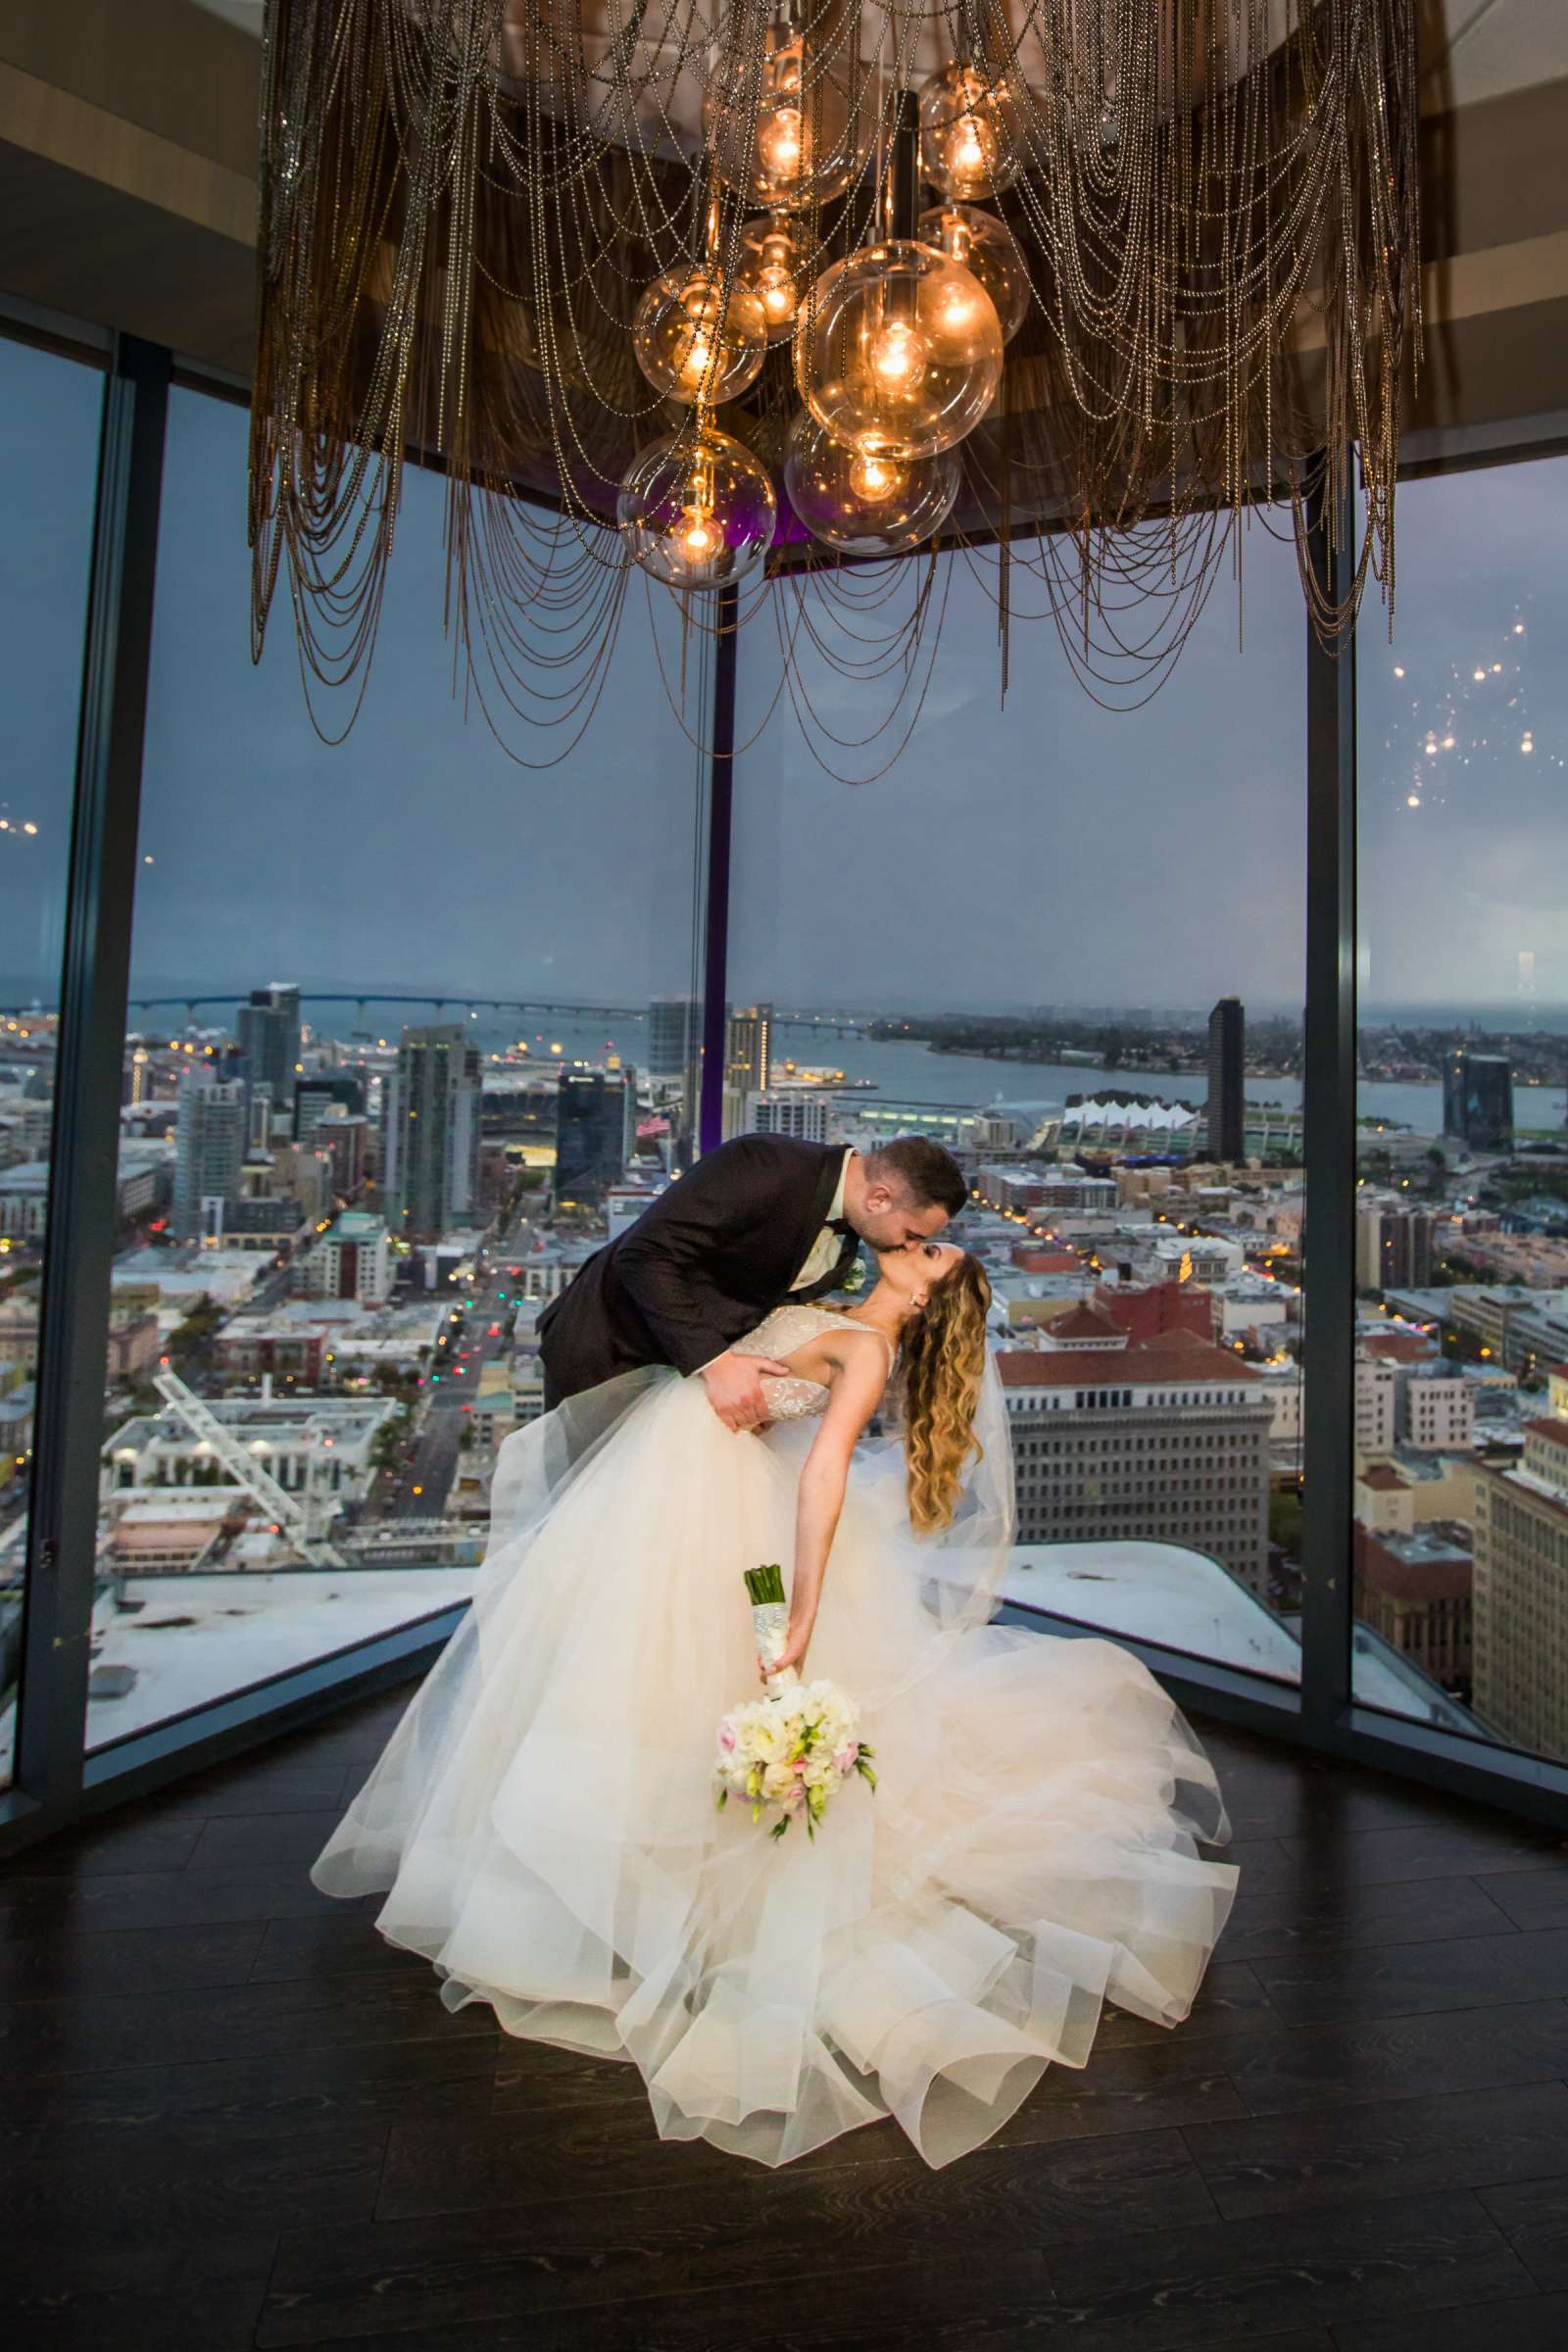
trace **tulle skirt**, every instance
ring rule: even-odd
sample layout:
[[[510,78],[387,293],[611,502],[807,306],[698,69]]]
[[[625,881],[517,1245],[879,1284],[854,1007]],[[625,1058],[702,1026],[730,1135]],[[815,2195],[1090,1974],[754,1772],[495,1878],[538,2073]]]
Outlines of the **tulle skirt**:
[[[1115,1642],[945,1623],[931,1569],[887,1468],[853,1472],[807,1667],[856,1696],[880,1776],[876,1792],[852,1776],[811,1842],[799,1823],[775,1842],[739,1802],[715,1810],[711,1771],[718,1716],[759,1690],[743,1568],[791,1558],[796,1483],[811,1424],[736,1438],[716,1422],[699,1383],[663,1371],[626,1376],[508,1441],[496,1481],[494,1534],[472,1605],[310,1874],[329,1895],[386,1891],[375,1924],[386,1939],[429,1958],[449,2007],[488,2001],[506,2032],[637,2064],[660,2131],[780,2166],[858,2126],[894,2116],[928,2163],[942,2166],[994,2134],[1052,2064],[1085,2066],[1105,2002],[1167,2027],[1186,2017],[1232,1903],[1238,1871],[1197,1852],[1230,1834],[1213,1769],[1178,1709],[1141,1663]]]

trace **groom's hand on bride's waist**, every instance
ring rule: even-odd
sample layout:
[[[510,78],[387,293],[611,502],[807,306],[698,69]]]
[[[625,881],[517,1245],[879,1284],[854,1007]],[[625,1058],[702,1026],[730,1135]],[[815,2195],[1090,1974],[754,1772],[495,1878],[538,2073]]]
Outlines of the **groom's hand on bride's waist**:
[[[774,1358],[728,1350],[701,1369],[701,1375],[710,1405],[724,1425],[735,1433],[755,1429],[768,1418],[768,1405],[760,1383],[764,1376],[785,1376],[788,1367]]]

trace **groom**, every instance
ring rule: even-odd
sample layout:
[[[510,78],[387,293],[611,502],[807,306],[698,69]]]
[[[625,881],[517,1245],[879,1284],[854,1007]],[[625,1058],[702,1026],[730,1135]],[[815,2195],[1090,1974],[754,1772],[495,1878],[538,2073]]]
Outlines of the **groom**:
[[[649,1207],[625,1233],[593,1255],[540,1318],[546,1409],[633,1367],[666,1363],[684,1374],[701,1373],[712,1408],[731,1431],[751,1429],[767,1418],[760,1377],[784,1369],[770,1358],[736,1354],[733,1345],[784,1301],[809,1302],[840,1286],[864,1240],[880,1250],[910,1248],[940,1232],[968,1199],[963,1176],[947,1151],[923,1137],[897,1138],[868,1152],[765,1135],[747,1135],[705,1155]]]

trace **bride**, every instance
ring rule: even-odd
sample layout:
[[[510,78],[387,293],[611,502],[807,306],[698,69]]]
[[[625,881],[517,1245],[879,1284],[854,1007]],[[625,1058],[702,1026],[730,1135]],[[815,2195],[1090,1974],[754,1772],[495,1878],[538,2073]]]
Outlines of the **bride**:
[[[310,1874],[329,1895],[386,1891],[374,1924],[385,1938],[431,1960],[447,2006],[488,2001],[506,2032],[637,2065],[660,2131],[781,2166],[853,2128],[893,2116],[930,2165],[944,2165],[996,2133],[1051,2065],[1085,2066],[1105,2002],[1167,2027],[1186,2017],[1231,1905],[1238,1872],[1197,1852],[1230,1835],[1213,1769],[1176,1706],[1130,1652],[1107,1640],[1052,1638],[988,1623],[1011,1536],[1011,1454],[1001,1382],[985,1342],[990,1290],[977,1259],[927,1239],[878,1252],[876,1285],[849,1310],[786,1302],[739,1346],[781,1368],[763,1381],[768,1423],[737,1436],[711,1410],[701,1381],[664,1366],[635,1367],[573,1397],[505,1441],[496,1470],[491,1538],[472,1604]],[[814,1839],[769,1838],[742,1804],[715,1809],[711,1772],[717,1723],[760,1672],[742,1574],[770,1560],[793,1565],[784,1661],[837,1682],[858,1704],[879,1786],[848,1781]]]

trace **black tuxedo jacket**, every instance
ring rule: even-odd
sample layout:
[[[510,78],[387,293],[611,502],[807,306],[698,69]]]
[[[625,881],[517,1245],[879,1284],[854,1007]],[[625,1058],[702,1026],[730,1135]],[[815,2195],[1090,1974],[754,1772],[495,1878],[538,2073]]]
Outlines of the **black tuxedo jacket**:
[[[703,1157],[651,1204],[622,1236],[594,1254],[540,1318],[541,1352],[551,1405],[633,1367],[663,1363],[690,1375],[734,1344],[789,1296],[804,1301],[824,1295],[842,1282],[859,1247],[854,1234],[846,1235],[837,1265],[825,1278],[795,1294],[790,1288],[830,1211],[846,1148],[761,1135],[737,1138]]]

